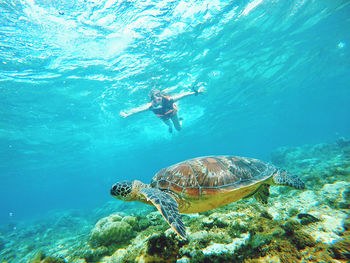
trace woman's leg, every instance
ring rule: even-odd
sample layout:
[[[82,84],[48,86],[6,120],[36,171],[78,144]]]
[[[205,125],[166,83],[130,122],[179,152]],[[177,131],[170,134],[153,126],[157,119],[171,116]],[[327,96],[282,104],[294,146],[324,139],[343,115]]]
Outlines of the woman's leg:
[[[172,133],[172,125],[169,119],[162,119],[162,120],[169,128],[169,132]]]
[[[179,120],[178,117],[177,113],[175,114],[171,117],[171,118],[175,128],[176,128],[176,130],[180,131],[181,129],[181,125]]]

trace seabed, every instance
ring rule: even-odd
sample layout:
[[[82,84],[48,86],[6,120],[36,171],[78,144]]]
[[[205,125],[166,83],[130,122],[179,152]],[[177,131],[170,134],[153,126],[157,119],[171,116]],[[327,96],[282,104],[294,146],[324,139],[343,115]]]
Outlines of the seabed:
[[[281,262],[350,262],[350,223],[349,219],[350,197],[350,141],[340,137],[335,143],[308,145],[298,147],[277,149],[271,156],[272,163],[300,176],[306,184],[306,190],[301,191],[285,187],[272,187],[268,205],[261,205],[253,198],[242,200],[218,209],[198,214],[181,216],[187,228],[188,240],[183,240],[171,230],[159,213],[152,207],[140,204],[124,203],[112,200],[102,207],[86,214],[78,211],[55,212],[38,221],[24,222],[9,226],[0,226],[0,262],[22,262],[39,263],[68,262],[77,263],[100,262],[108,263],[123,262]]]

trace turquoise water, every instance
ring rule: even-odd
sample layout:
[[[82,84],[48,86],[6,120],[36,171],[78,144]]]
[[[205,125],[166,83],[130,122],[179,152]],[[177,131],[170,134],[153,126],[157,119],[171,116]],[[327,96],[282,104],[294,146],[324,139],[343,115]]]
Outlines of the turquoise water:
[[[333,141],[340,136],[350,137],[350,50],[350,6],[348,1],[284,1],[280,0],[230,1],[62,1],[6,0],[0,2],[0,177],[0,223],[31,217],[37,217],[53,209],[89,208],[98,206],[110,200],[109,189],[115,181],[135,178],[148,183],[156,171],[171,164],[193,157],[216,154],[226,154],[255,157],[269,162],[271,152],[278,147]],[[179,102],[179,114],[183,119],[183,130],[169,134],[166,126],[149,111],[124,119],[119,117],[119,112],[148,102],[147,94],[154,87],[173,88],[175,93],[180,93],[201,82],[207,90],[204,95],[185,98]]]

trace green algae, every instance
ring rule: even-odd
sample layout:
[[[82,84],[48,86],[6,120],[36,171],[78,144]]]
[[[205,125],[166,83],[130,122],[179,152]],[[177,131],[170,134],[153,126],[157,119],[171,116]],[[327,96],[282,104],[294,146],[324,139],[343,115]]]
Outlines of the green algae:
[[[0,236],[0,251],[4,248],[6,243],[4,239]]]
[[[329,250],[332,254],[333,258],[341,260],[347,260],[348,263],[350,260],[350,221],[348,218],[345,223],[345,227],[346,231],[343,233],[342,238],[333,244],[329,247]]]
[[[128,242],[134,234],[133,228],[128,222],[133,222],[130,224],[137,225],[136,219],[130,219],[133,217],[128,217],[126,220],[118,215],[112,215],[99,220],[91,232],[90,240],[92,247],[96,248],[101,246],[105,246],[107,247],[112,245],[117,246],[121,245],[124,242]]]
[[[87,247],[83,249],[79,250],[76,250],[74,253],[73,258],[81,259],[85,259],[88,262],[98,262],[100,258],[101,258],[104,256],[113,254],[114,250],[115,252],[115,247],[113,246],[111,247],[103,247],[93,248]]]
[[[300,223],[298,221],[294,220],[289,220],[282,225],[281,226],[282,228],[285,232],[287,236],[289,236],[293,235],[293,233],[301,228]]]
[[[228,233],[232,238],[239,237],[241,233],[245,233],[248,232],[248,226],[246,224],[238,223],[240,222],[236,222],[234,223],[228,227]]]
[[[159,258],[161,258],[167,261],[168,260],[176,259],[176,255],[178,254],[179,250],[185,243],[185,241],[180,241],[176,240],[174,236],[167,236],[163,233],[159,234],[161,235],[152,235],[147,241],[146,249],[146,253],[151,256],[155,256]]]
[[[295,216],[299,213],[299,209],[295,208],[296,207],[292,207],[288,209],[288,216],[291,217]]]
[[[43,251],[39,251],[35,254],[34,258],[30,260],[30,263],[66,263],[66,261],[62,258],[58,258],[50,256],[47,257],[44,253]]]
[[[315,242],[314,238],[302,231],[297,231],[293,233],[294,234],[290,237],[291,239],[291,243],[292,243],[299,249],[303,249],[306,247],[312,247],[316,245],[316,240]]]
[[[299,214],[298,215],[298,219],[300,219],[300,224],[303,225],[308,225],[312,223],[315,223],[320,221],[321,220],[316,217],[310,214],[305,213],[301,213]]]

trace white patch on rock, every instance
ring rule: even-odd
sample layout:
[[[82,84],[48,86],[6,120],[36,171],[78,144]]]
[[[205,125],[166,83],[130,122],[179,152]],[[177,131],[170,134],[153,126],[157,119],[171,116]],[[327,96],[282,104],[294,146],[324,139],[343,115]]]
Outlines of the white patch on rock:
[[[320,193],[323,197],[330,201],[340,203],[346,203],[346,201],[344,197],[344,192],[349,189],[350,185],[350,182],[340,181],[333,184],[325,184],[321,190]]]
[[[241,234],[242,238],[235,238],[231,243],[227,244],[220,244],[214,243],[202,250],[205,255],[225,254],[232,254],[239,248],[246,243],[249,238],[250,235],[247,233],[245,234]]]
[[[288,208],[294,208],[298,209],[298,213],[307,213],[311,210],[319,205],[319,198],[313,191],[309,190],[307,191],[302,192],[298,195],[293,195],[295,196],[287,199],[289,200],[282,199],[278,199],[271,202],[272,206],[268,208],[268,213],[276,220],[284,220],[289,218],[288,212]]]
[[[317,242],[322,242],[328,244],[332,244],[340,239],[341,239],[341,233],[345,231],[344,226],[345,221],[348,216],[344,213],[336,210],[332,210],[326,206],[322,206],[319,211],[314,213],[321,221],[316,223],[311,224],[304,226],[304,230],[310,234]]]

